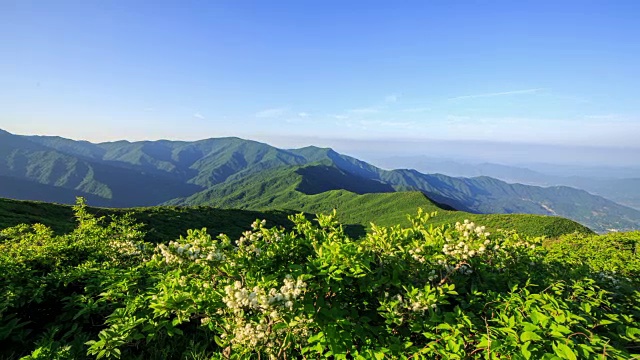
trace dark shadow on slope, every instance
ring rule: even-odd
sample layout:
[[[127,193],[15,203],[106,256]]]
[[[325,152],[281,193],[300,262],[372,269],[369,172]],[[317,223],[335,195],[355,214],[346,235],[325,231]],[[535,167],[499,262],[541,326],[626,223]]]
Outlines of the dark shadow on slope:
[[[343,225],[343,229],[346,235],[347,234],[350,238],[354,239],[358,239],[363,237],[366,236],[366,229],[363,225],[357,224],[349,224],[347,225]]]
[[[75,204],[76,198],[80,196],[86,198],[88,202],[97,206],[106,206],[110,204],[110,199],[106,199],[95,195],[85,193],[81,191],[43,184],[28,180],[7,176],[0,176],[0,197],[19,200],[23,200],[40,201],[63,204]]]
[[[346,190],[358,194],[392,192],[396,190],[390,185],[374,180],[367,179],[362,177],[347,173],[333,166],[321,165],[302,167],[295,172],[303,177],[296,190],[308,195],[312,195],[321,193],[332,190]]]

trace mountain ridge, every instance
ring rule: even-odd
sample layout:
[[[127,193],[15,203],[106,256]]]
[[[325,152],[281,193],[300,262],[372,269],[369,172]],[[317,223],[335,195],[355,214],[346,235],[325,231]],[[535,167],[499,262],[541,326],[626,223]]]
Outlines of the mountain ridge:
[[[96,144],[57,137],[19,136],[4,132],[0,137],[12,139],[0,146],[0,175],[11,176],[42,184],[70,189],[103,198],[107,206],[123,207],[156,205],[180,198],[186,198],[221,184],[234,182],[272,169],[300,166],[315,163],[334,166],[344,172],[398,191],[420,191],[437,203],[471,213],[523,213],[564,216],[582,223],[597,231],[618,230],[630,230],[640,228],[640,212],[591,194],[570,188],[559,189],[510,184],[491,178],[459,178],[436,174],[425,174],[410,169],[384,170],[352,157],[340,154],[332,149],[310,146],[297,149],[281,149],[255,141],[232,137],[207,139],[196,141],[120,141]],[[9,164],[17,155],[26,166],[38,171],[16,172]]]

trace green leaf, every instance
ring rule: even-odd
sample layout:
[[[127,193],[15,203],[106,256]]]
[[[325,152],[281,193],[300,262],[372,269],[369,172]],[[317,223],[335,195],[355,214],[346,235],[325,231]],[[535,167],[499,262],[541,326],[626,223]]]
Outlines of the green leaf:
[[[531,358],[531,353],[528,349],[530,342],[526,342],[520,347],[520,351],[521,353],[525,358],[527,360]]]
[[[542,338],[537,334],[533,332],[529,331],[524,331],[520,336],[522,342],[535,341],[542,340]]]
[[[626,336],[632,339],[638,338],[640,334],[640,329],[631,327],[627,327],[626,332]]]
[[[215,343],[219,346],[222,347],[226,346],[225,345],[224,343],[220,337],[216,335],[214,338]]]
[[[560,357],[564,359],[573,360],[577,360],[577,358],[575,354],[572,349],[567,346],[568,345],[559,342],[555,348],[555,353]]]

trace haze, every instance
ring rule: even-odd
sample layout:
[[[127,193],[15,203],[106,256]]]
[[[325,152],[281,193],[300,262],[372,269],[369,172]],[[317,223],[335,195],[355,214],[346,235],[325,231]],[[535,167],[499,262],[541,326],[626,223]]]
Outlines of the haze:
[[[50,1],[32,2],[4,0],[0,7],[0,128],[19,134],[46,134],[93,141],[160,139],[197,139],[235,135],[280,146],[325,145],[367,159],[383,156],[423,155],[454,158],[471,158],[504,163],[547,162],[640,167],[638,140],[640,125],[637,83],[640,78],[639,1],[434,2],[254,1],[179,2],[123,1]]]

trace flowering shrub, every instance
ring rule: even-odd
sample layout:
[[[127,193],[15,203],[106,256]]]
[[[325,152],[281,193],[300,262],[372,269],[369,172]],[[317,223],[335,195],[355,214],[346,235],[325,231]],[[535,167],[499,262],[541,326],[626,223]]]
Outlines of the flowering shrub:
[[[115,219],[107,224],[86,214],[81,203],[76,209],[79,225],[74,233],[56,237],[45,226],[21,226],[0,231],[0,285],[0,336],[2,357],[35,359],[102,358],[284,359],[288,358],[381,359],[408,358],[421,359],[504,358],[547,359],[632,358],[640,354],[640,264],[637,233],[609,236],[574,236],[553,240],[526,237],[507,231],[488,233],[484,227],[468,221],[442,227],[426,224],[431,215],[419,211],[408,228],[371,226],[369,233],[361,239],[349,239],[333,215],[319,215],[315,223],[301,215],[292,218],[294,229],[269,228],[265,221],[256,221],[236,242],[223,234],[213,238],[204,230],[189,230],[185,237],[154,246],[144,243],[137,226],[126,219]],[[603,245],[593,245],[598,241],[612,245],[604,254],[615,260],[612,266],[599,256]]]

